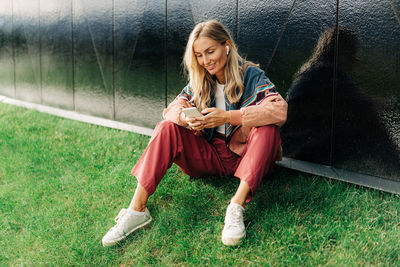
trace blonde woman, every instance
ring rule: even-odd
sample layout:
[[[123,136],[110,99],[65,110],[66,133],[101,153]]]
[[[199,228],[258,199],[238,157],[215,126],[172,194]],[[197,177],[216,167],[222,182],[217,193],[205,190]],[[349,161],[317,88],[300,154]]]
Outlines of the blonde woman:
[[[157,124],[147,148],[131,172],[137,178],[138,183],[134,196],[128,209],[122,209],[116,220],[116,225],[109,230],[102,240],[104,246],[110,246],[125,238],[131,233],[151,222],[152,218],[146,206],[147,200],[155,192],[157,185],[174,162],[185,174],[195,177],[210,176],[234,176],[240,179],[240,185],[227,208],[222,236],[222,242],[226,245],[237,245],[245,237],[245,227],[243,221],[244,204],[249,201],[256,192],[263,177],[270,172],[275,160],[280,160],[282,152],[279,128],[286,120],[287,104],[260,68],[241,58],[228,30],[216,20],[211,20],[196,25],[189,37],[184,56],[184,65],[189,77],[189,83],[163,113],[164,120]],[[195,107],[202,113],[194,117],[185,115],[183,108]]]

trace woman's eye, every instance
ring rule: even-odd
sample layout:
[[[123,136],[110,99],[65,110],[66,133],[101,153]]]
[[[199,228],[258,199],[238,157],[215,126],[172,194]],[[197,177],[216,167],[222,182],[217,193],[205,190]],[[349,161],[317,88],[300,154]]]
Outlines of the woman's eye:
[[[197,58],[201,57],[201,54],[197,54],[196,56]]]
[[[207,53],[210,54],[211,54],[215,51],[213,50],[212,50]]]

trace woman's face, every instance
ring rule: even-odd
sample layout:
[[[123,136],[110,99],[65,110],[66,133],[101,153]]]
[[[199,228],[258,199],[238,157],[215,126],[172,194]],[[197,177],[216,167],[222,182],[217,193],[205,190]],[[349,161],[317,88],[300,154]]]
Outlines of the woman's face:
[[[215,75],[219,82],[220,83],[225,84],[224,70],[226,65],[227,59],[227,54],[226,45],[222,45],[222,44],[216,41],[206,37],[200,37],[194,41],[193,46],[194,53],[197,59],[198,63],[208,71],[211,75]]]

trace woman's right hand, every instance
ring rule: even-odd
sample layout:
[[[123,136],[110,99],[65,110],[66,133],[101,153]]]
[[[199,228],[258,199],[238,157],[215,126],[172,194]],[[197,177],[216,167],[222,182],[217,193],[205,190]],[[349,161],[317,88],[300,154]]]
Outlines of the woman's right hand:
[[[203,127],[202,122],[204,119],[204,117],[188,117],[182,112],[181,118],[188,123],[188,126],[193,130],[200,131],[204,129],[204,125]]]

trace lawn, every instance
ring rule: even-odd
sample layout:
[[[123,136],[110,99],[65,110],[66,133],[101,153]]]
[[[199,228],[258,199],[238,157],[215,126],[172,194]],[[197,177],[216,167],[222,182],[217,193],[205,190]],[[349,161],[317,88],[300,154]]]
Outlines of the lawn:
[[[137,182],[129,172],[147,145],[149,137],[129,132],[116,130],[64,119],[30,110],[0,103],[0,265],[90,265],[97,266],[112,265],[231,265],[242,264],[290,266],[341,265],[400,265],[400,196],[277,167],[273,177],[263,181],[258,193],[246,207],[245,218],[247,237],[239,247],[225,247],[220,239],[226,207],[238,184],[238,179],[232,177],[192,179],[181,173],[175,165],[170,169],[147,205],[154,219],[148,228],[140,230],[115,247],[102,248],[101,238],[113,224],[113,219],[121,208],[128,206]]]

